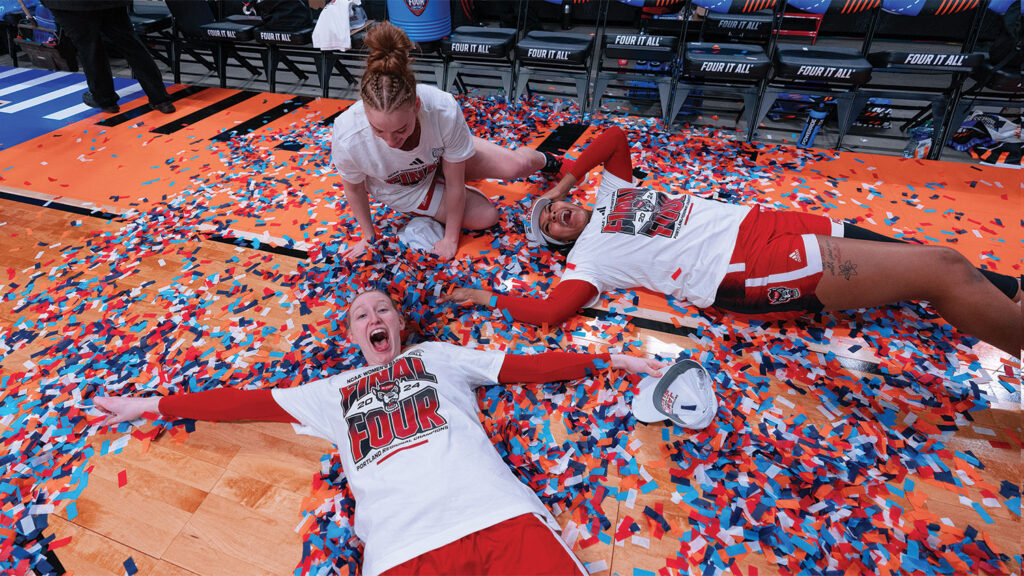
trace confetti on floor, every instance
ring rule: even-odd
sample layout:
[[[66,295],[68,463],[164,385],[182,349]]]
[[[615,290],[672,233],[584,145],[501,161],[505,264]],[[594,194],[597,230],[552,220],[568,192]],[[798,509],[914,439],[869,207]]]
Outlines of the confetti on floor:
[[[78,246],[30,231],[32,251],[9,254],[0,306],[0,435],[5,449],[0,463],[0,571],[51,573],[45,551],[66,545],[47,532],[47,517],[57,504],[75,501],[87,484],[90,458],[101,456],[85,442],[100,429],[90,400],[97,395],[192,392],[227,385],[248,389],[293,386],[350,368],[362,362],[343,334],[345,302],[366,286],[381,286],[397,296],[418,337],[531,353],[554,347],[584,351],[606,342],[624,351],[645,351],[633,308],[663,312],[686,324],[693,347],[672,354],[700,360],[713,373],[721,402],[717,420],[701,433],[638,424],[628,409],[636,380],[604,372],[573,386],[488,387],[480,392],[484,425],[504,459],[562,520],[565,538],[581,553],[600,545],[656,555],[658,565],[634,567],[633,574],[755,574],[751,556],[785,574],[1020,574],[1021,542],[989,529],[993,521],[1020,520],[1020,366],[1014,359],[996,359],[919,303],[780,321],[749,320],[642,292],[604,294],[600,306],[617,312],[552,328],[515,324],[499,313],[437,304],[437,296],[453,283],[544,294],[555,284],[565,259],[526,243],[520,223],[528,205],[524,195],[551,185],[539,175],[518,183],[483,183],[503,214],[496,229],[471,235],[456,260],[447,264],[398,243],[395,233],[405,220],[385,207],[374,206],[383,239],[374,252],[351,264],[336,257],[357,232],[329,163],[329,117],[346,103],[318,100],[251,132],[213,141],[226,127],[209,119],[166,136],[151,132],[146,120],[109,127],[82,122],[0,153],[0,185],[109,206],[123,212]],[[786,146],[733,143],[708,130],[669,134],[655,119],[591,118],[592,124],[623,126],[649,185],[735,202],[828,213],[919,241],[956,244],[974,262],[1019,275],[1022,264],[1010,258],[1022,235],[1009,211],[1021,202],[1012,171],[795,149]],[[306,541],[296,575],[358,572],[361,546],[350,525],[354,504],[337,456],[324,455],[299,525]],[[518,107],[491,98],[465,101],[466,117],[477,134],[505,145],[533,144],[558,125],[581,120],[576,109],[539,100]],[[195,422],[119,427],[120,438],[99,452],[118,452],[128,439],[189,434]],[[286,97],[268,94],[247,100],[249,114],[279,105]],[[210,89],[195,96],[202,107],[234,92]],[[993,408],[1016,413],[1015,427],[994,423]],[[941,510],[958,505],[972,522],[952,521]],[[602,559],[587,564],[597,574],[616,569]],[[116,190],[97,182],[114,174],[124,175]]]

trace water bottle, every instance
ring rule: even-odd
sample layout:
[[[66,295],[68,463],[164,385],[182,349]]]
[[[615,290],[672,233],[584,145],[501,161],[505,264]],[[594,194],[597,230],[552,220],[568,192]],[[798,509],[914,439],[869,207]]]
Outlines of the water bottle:
[[[815,139],[828,114],[828,112],[824,102],[820,102],[817,106],[809,111],[808,118],[802,133],[797,144],[798,148],[808,148],[812,147]]]
[[[933,131],[933,127],[930,122],[923,125],[915,127],[911,130],[909,139],[903,151],[903,157],[908,158],[922,158],[926,156],[930,148]]]

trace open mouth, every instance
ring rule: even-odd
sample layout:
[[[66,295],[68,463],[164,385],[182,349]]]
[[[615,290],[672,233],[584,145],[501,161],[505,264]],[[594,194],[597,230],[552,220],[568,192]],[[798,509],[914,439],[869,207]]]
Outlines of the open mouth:
[[[390,340],[387,331],[383,328],[377,328],[370,333],[370,343],[374,350],[378,352],[382,352],[387,351],[390,347]]]
[[[570,222],[572,216],[572,212],[568,209],[563,209],[559,214],[557,218],[559,222],[564,226],[568,226]]]

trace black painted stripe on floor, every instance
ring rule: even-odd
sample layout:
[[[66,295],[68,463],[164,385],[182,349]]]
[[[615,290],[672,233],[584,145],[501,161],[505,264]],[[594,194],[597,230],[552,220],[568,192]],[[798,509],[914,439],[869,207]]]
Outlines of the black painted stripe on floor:
[[[295,152],[303,149],[305,145],[301,142],[292,140],[286,140],[277,145],[275,148],[278,149]]]
[[[696,329],[683,326],[678,327],[670,323],[617,313],[615,315],[625,316],[630,323],[639,328],[688,337],[692,337],[697,333]],[[846,369],[879,376],[881,373],[876,363],[844,357],[837,354],[836,357],[842,367]],[[613,314],[607,311],[590,308],[582,309],[581,315],[600,320],[605,319]]]
[[[322,121],[322,125],[327,126],[332,126],[336,118],[342,113],[350,107],[354,103],[348,103],[346,106],[335,113],[327,117]]]
[[[261,242],[259,248],[252,247],[252,240],[240,237],[226,237],[214,234],[204,233],[206,239],[215,242],[234,245],[253,250],[292,257],[300,259],[307,259],[309,255],[306,251],[293,248],[283,247],[268,244]]]
[[[79,215],[100,218],[108,221],[118,217],[117,214],[105,212],[98,209],[92,209],[84,207],[71,205],[58,202],[35,198],[27,197],[6,192],[0,191],[0,199],[8,200],[24,204],[48,208]]]
[[[311,102],[314,98],[306,96],[297,96],[246,121],[236,125],[212,138],[216,142],[221,142],[229,140],[234,137],[244,135],[256,130],[277,119]]]
[[[619,313],[618,312],[613,315],[625,316],[631,324],[638,327],[682,336],[691,337],[696,333],[696,329],[682,326],[678,327],[670,323]],[[603,320],[614,314],[608,311],[589,308],[583,308],[581,315],[600,320]]]
[[[77,214],[111,220],[119,215],[40,199],[26,197],[0,191],[0,198],[26,204],[44,207]],[[250,240],[237,237],[226,237],[214,234],[206,234],[206,238],[211,241],[260,251],[302,259],[308,259],[308,253],[301,250],[262,243],[259,248],[253,248]],[[616,313],[625,316],[631,324],[639,328],[688,337],[692,337],[698,330],[683,326],[677,327],[670,323]],[[847,369],[877,375],[881,374],[876,363],[847,358],[837,355],[840,365]],[[608,311],[586,308],[581,311],[581,315],[591,318],[602,320],[614,314]],[[333,263],[336,259],[327,255],[327,262]]]
[[[107,118],[96,124],[109,127],[118,125],[134,119],[151,112],[155,112],[147,103],[136,108]],[[194,86],[189,86],[170,95],[170,102],[177,101],[201,92],[207,89],[206,87]]]
[[[582,134],[589,128],[589,124],[572,123],[564,124],[555,129],[536,149],[542,152],[548,152],[555,155],[563,155],[568,149],[572,147]]]
[[[79,215],[98,218],[109,221],[119,218],[119,214],[106,212],[99,210],[42,199],[27,197],[11,193],[0,191],[0,199],[13,201],[24,204],[46,208]],[[307,251],[284,247],[280,247],[261,242],[260,248],[253,248],[251,240],[239,237],[227,237],[217,234],[204,233],[206,239],[214,242],[238,246],[258,251],[303,259],[308,259]]]
[[[242,91],[217,102],[184,117],[153,129],[151,132],[162,134],[172,134],[186,127],[201,121],[261,93],[254,91]]]

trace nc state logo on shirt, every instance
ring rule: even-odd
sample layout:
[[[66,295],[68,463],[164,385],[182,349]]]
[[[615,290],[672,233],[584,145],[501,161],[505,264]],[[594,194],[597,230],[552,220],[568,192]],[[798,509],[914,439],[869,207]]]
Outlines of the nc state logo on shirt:
[[[674,197],[664,193],[648,189],[632,188],[626,188],[616,191],[611,203],[611,210],[606,217],[601,233],[617,233],[630,235],[659,236],[674,238],[678,234],[680,221],[685,224],[684,216],[688,216],[692,206],[689,196]]]
[[[401,385],[394,382],[378,383],[372,390],[374,396],[383,406],[386,412],[392,412],[398,409],[401,389]]]
[[[447,426],[447,420],[438,412],[439,399],[436,389],[426,383],[437,383],[436,376],[426,370],[421,358],[405,356],[366,374],[341,389],[343,409],[346,415],[352,457],[358,469],[374,461],[380,463],[389,457],[384,454],[426,443],[425,439],[417,443],[415,437],[424,436],[431,431]]]
[[[429,0],[405,0],[406,5],[412,13],[416,16],[421,16],[425,10],[427,6]]]

